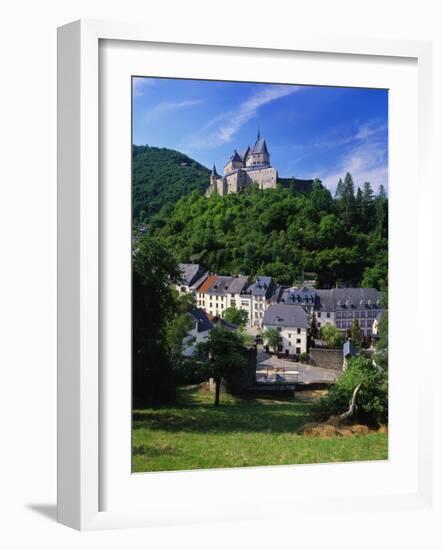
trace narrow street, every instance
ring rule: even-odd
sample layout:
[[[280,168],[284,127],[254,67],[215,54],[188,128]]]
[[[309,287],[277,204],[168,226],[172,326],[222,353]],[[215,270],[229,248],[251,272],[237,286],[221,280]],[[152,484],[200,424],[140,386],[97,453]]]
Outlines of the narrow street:
[[[257,355],[256,381],[260,383],[276,383],[280,382],[309,384],[310,383],[335,382],[341,371],[312,366],[279,358],[259,348]]]

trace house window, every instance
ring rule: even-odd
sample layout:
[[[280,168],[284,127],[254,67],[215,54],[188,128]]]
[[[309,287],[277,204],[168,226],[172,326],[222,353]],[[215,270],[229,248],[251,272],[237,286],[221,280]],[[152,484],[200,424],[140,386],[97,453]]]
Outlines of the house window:
[[[330,312],[327,312],[326,316],[328,317],[326,318],[330,318]]]
[[[291,338],[291,333],[288,333],[288,338]]]
[[[299,327],[297,330],[297,334],[301,334],[301,330]]]
[[[296,354],[300,354],[301,352],[301,348],[300,347],[296,347]]]
[[[337,328],[341,328],[341,321],[338,320],[336,323]]]
[[[280,332],[281,332],[282,328],[281,330],[281,327],[277,327],[277,331]]]
[[[297,344],[300,344],[301,343],[301,339],[299,338],[297,338],[296,341]]]
[[[321,313],[320,310],[317,314],[318,318],[321,318]]]
[[[180,290],[182,291],[180,292],[186,292],[186,288],[187,287],[181,286]]]

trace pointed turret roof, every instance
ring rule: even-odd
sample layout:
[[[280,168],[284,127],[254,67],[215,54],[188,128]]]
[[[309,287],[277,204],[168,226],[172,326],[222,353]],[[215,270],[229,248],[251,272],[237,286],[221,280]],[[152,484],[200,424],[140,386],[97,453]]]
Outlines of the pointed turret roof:
[[[215,164],[214,162],[211,174],[211,176],[216,177],[218,177],[218,175]]]
[[[253,147],[252,152],[253,153],[263,153],[269,155],[265,139],[264,138],[260,138],[260,134],[258,133],[257,141],[256,142]]]
[[[240,154],[241,158],[242,156],[243,162],[245,162],[248,155],[251,149],[249,145],[248,145],[246,149]]]
[[[242,159],[237,151],[238,150],[234,150],[234,154],[232,155],[230,160],[233,161],[242,162]]]

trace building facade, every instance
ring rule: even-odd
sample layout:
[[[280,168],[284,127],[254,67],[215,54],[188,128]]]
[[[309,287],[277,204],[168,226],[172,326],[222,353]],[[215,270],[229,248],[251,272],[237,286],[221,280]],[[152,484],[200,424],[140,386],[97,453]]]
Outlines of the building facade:
[[[192,326],[183,340],[183,351],[182,353],[184,357],[192,357],[195,353],[198,344],[208,338],[210,332],[214,327],[214,325],[209,318],[206,312],[200,308],[193,308],[188,314],[192,322]]]
[[[319,289],[315,290],[316,297],[315,314],[319,328],[329,323],[333,324],[341,331],[345,333],[351,328],[354,318],[358,322],[363,336],[371,337],[372,333],[372,329],[374,321],[383,310],[380,292],[374,288],[336,288],[327,290]]]
[[[307,311],[302,307],[280,303],[271,305],[264,313],[262,324],[264,330],[269,329],[276,329],[279,333],[280,338],[279,351],[286,355],[299,355],[308,351],[308,335],[309,317]]]
[[[181,273],[181,280],[179,284],[175,285],[178,292],[181,295],[188,293],[195,295],[196,290],[204,281],[207,277],[208,273],[205,268],[198,264],[184,263],[179,263],[179,269]]]

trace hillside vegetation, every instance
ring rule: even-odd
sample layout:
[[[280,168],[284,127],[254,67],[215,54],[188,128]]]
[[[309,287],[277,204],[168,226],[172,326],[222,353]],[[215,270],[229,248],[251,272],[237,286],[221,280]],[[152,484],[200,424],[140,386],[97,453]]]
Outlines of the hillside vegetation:
[[[208,186],[210,171],[196,161],[179,152],[170,149],[146,146],[133,145],[133,218],[134,224],[149,222],[150,217],[164,207],[175,204],[181,197],[188,195],[196,190],[202,193]]]
[[[180,199],[168,212],[163,211],[151,219],[150,234],[156,238],[182,262],[198,261],[211,271],[222,274],[244,273],[248,275],[265,274],[275,277],[281,284],[292,284],[298,281],[303,270],[317,273],[318,286],[334,285],[340,279],[364,286],[383,288],[387,282],[388,260],[387,232],[388,228],[388,200],[382,186],[376,197],[368,183],[363,190],[355,189],[351,174],[347,174],[344,182],[340,181],[334,199],[319,181],[314,182],[313,192],[305,194],[282,188],[264,190],[252,189],[244,193],[206,198],[197,192]]]

